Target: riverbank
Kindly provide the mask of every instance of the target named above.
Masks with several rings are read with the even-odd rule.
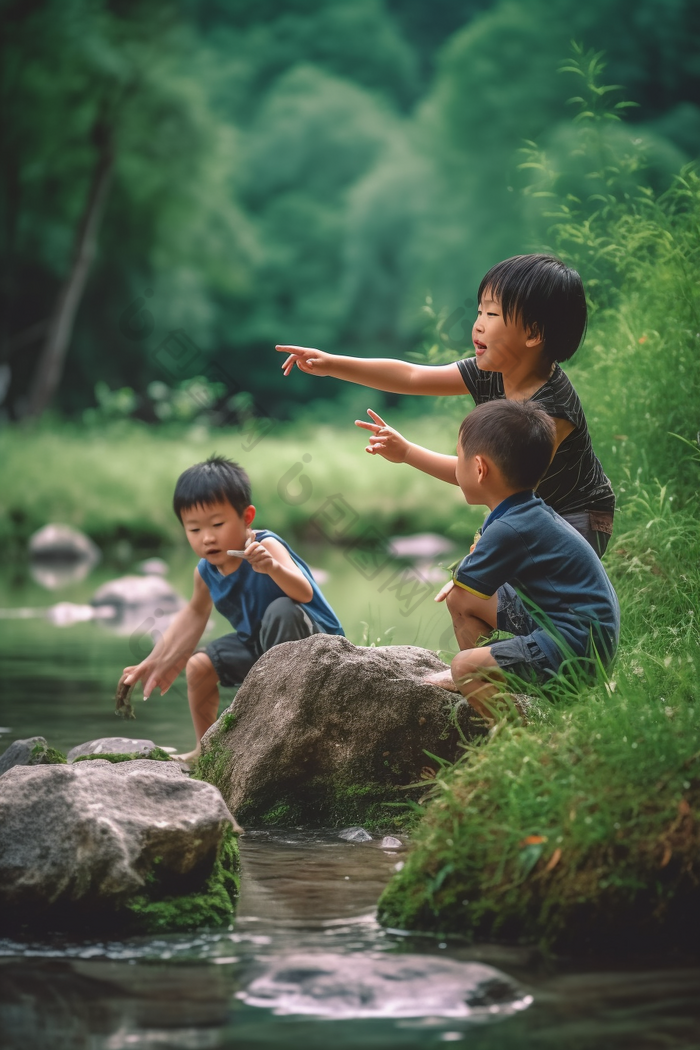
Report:
[[[697,610],[700,605],[700,542],[695,516],[688,512],[673,513],[661,490],[654,499],[640,491],[630,510],[637,514],[635,527],[616,535],[605,564],[622,602],[622,636],[619,657],[609,680],[592,689],[562,691],[553,703],[539,697],[535,716],[526,728],[503,722],[484,743],[468,747],[462,760],[438,776],[406,862],[380,899],[380,921],[391,927],[466,936],[471,939],[508,939],[561,950],[620,951],[655,945],[695,950],[694,933],[699,915],[700,780]]]
[[[241,463],[250,475],[258,520],[288,538],[339,539],[341,534],[324,536],[311,521],[333,497],[345,501],[344,539],[352,538],[371,525],[385,534],[432,531],[466,539],[484,517],[480,508],[467,508],[458,489],[443,485],[436,500],[437,483],[430,477],[366,454],[364,436],[349,418],[346,426],[277,425],[252,446],[249,433],[235,429],[150,427],[133,420],[115,421],[97,429],[65,422],[28,429],[0,427],[0,460],[3,464],[4,495],[0,501],[0,543],[21,557],[30,535],[51,520],[71,525],[87,533],[109,558],[124,545],[137,552],[153,552],[184,544],[182,530],[171,508],[176,477],[186,468],[216,452]],[[415,440],[454,452],[456,429],[451,419],[428,415],[407,421],[406,429]]]

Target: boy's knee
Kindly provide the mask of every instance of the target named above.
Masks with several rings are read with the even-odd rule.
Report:
[[[207,653],[203,652],[195,652],[188,660],[186,666],[186,676],[188,683],[211,675],[215,675],[216,673],[211,660]]]
[[[299,640],[319,632],[317,627],[302,603],[298,603],[287,597],[281,597],[272,601],[267,608],[261,622],[260,641],[264,651],[283,641]]]

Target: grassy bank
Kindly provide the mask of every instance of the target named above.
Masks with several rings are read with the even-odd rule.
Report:
[[[354,534],[369,523],[388,533],[416,530],[446,531],[462,520],[464,535],[471,534],[482,513],[465,508],[459,491],[402,466],[393,465],[364,453],[364,437],[349,418],[345,426],[278,425],[249,450],[246,435],[237,430],[170,430],[122,420],[97,429],[63,423],[31,429],[5,427],[0,433],[3,486],[0,496],[0,543],[21,551],[32,533],[51,520],[83,529],[107,553],[117,541],[126,540],[136,549],[151,550],[182,542],[181,529],[171,509],[173,487],[180,472],[216,451],[241,463],[250,474],[259,521],[290,538],[315,534],[309,519],[333,496],[340,496],[357,517],[350,531]],[[455,446],[454,426],[435,415],[410,420],[410,434],[418,440],[450,452]]]
[[[380,901],[380,919],[390,926],[460,934],[473,938],[501,938],[531,941],[562,949],[648,947],[653,942],[694,948],[692,931],[700,915],[700,829],[696,817],[700,799],[700,779],[697,609],[700,604],[700,537],[694,515],[668,512],[659,493],[654,500],[640,496],[634,508],[639,516],[635,526],[617,538],[605,562],[621,599],[623,632],[619,657],[611,679],[594,688],[562,694],[552,703],[540,698],[537,717],[525,728],[502,722],[487,741],[467,749],[462,760],[438,778],[415,836],[414,849]],[[652,516],[640,515],[645,503]]]

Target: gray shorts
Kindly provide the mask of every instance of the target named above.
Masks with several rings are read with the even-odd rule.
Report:
[[[491,643],[489,647],[492,655],[501,669],[528,681],[541,684],[550,680],[557,674],[559,665],[554,665],[549,657],[542,650],[538,640],[543,633],[527,610],[512,586],[505,584],[498,589],[497,620],[497,630],[511,633],[515,636],[511,639]]]
[[[600,559],[604,554],[612,534],[614,514],[610,512],[580,511],[560,515],[588,541]]]
[[[303,604],[286,597],[281,597],[272,601],[265,611],[257,637],[245,643],[235,633],[224,635],[199,650],[207,654],[217,674],[220,684],[225,687],[233,687],[241,685],[249,671],[262,654],[281,642],[300,640],[324,632],[307,612]]]

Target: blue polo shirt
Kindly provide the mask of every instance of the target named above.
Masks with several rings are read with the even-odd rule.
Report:
[[[592,641],[605,665],[611,662],[619,640],[619,606],[616,594],[599,559],[587,541],[568,523],[530,490],[513,494],[498,505],[485,521],[480,538],[473,552],[463,559],[454,574],[454,582],[479,597],[489,598],[505,583],[514,588],[539,627],[534,633],[536,641],[555,667],[568,657],[590,655]]]
[[[244,558],[234,572],[224,576],[204,558],[198,562],[198,570],[209,591],[215,607],[229,622],[243,643],[256,639],[266,608],[276,599],[287,595],[267,574],[256,572]],[[286,548],[296,565],[311,584],[313,591],[312,599],[307,603],[300,603],[324,634],[344,635],[343,629],[336,615],[320,590],[308,566],[289,546],[280,536],[268,530],[255,530],[255,538],[259,541],[269,537],[277,540]]]

